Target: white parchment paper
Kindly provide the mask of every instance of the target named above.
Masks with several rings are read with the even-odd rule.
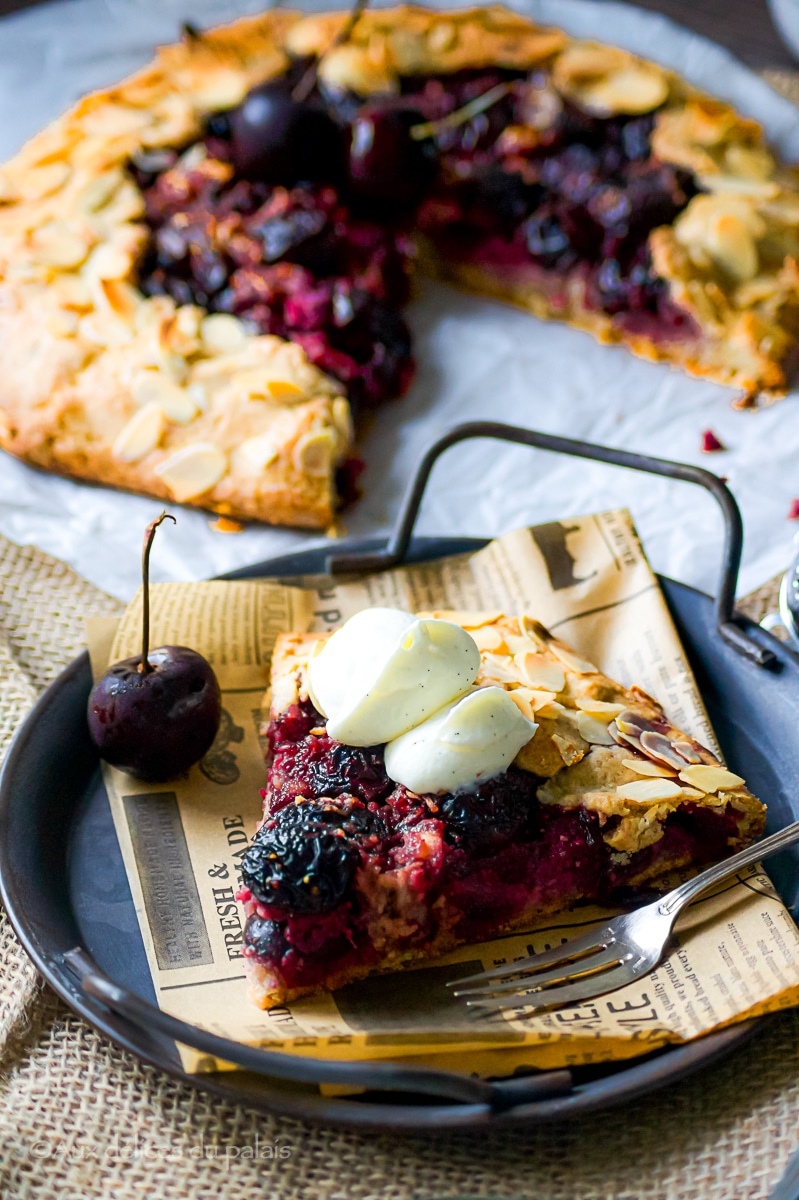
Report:
[[[730,391],[633,358],[621,348],[598,347],[586,334],[536,320],[517,310],[426,283],[408,311],[420,368],[410,395],[380,412],[364,444],[366,497],[346,516],[346,531],[354,536],[383,531],[390,525],[408,477],[428,443],[458,422],[486,417],[704,465],[727,477],[744,513],[746,536],[740,590],[749,591],[786,565],[795,528],[787,518],[791,500],[799,494],[799,394],[755,414],[732,410]],[[695,487],[492,442],[477,442],[450,449],[433,474],[418,532],[487,536],[580,511],[629,506],[656,570],[713,592],[716,582],[722,520],[711,499]],[[263,6],[250,0],[58,0],[0,20],[0,160],[87,90],[114,82],[148,60],[155,44],[175,39],[182,19],[206,26]],[[32,543],[64,559],[100,587],[127,600],[138,585],[141,532],[159,506],[157,502],[46,476],[0,454],[0,531],[20,543]],[[517,0],[513,7],[577,34],[620,44],[680,70],[687,78],[760,120],[785,158],[799,159],[798,110],[722,49],[659,16],[605,0]],[[154,579],[196,580],[326,540],[300,532],[253,527],[239,534],[218,533],[203,513],[177,509],[179,524],[160,539],[152,561]],[[701,431],[711,427],[727,448],[725,454],[701,455]]]

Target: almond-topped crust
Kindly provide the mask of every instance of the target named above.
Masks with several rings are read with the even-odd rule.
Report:
[[[495,613],[473,614],[441,610],[417,614],[458,623],[474,638],[482,658],[475,686],[498,686],[507,690],[524,715],[539,725],[532,739],[519,751],[515,765],[543,779],[537,793],[539,802],[568,808],[580,806],[598,814],[605,840],[622,857],[656,843],[663,835],[663,821],[686,802],[724,811],[729,806],[739,815],[736,845],[746,844],[764,831],[765,807],[748,791],[743,780],[726,769],[713,753],[670,722],[658,702],[636,687],[624,688],[529,616],[517,618]],[[330,634],[291,633],[278,636],[272,658],[270,713],[273,717],[308,698],[307,673],[309,660]]]
[[[653,263],[676,305],[692,318],[694,333],[659,341],[588,306],[577,276],[555,294],[542,269],[513,279],[484,266],[455,263],[424,248],[422,266],[476,290],[520,303],[539,316],[565,319],[606,341],[622,341],[637,353],[754,392],[780,393],[799,332],[799,194],[795,173],[774,163],[758,125],[688,87],[677,75],[619,49],[571,39],[497,6],[438,13],[410,6],[364,12],[347,44],[329,50],[347,14],[307,16],[278,9],[164,47],[151,65],[114,87],[89,95],[24,146],[0,171],[0,446],[40,467],[242,517],[319,527],[331,523],[336,500],[334,473],[351,449],[351,417],[341,386],[310,366],[302,349],[250,333],[234,316],[212,315],[161,296],[147,300],[137,288],[137,263],[148,237],[143,196],[126,167],[134,153],[187,145],[201,134],[204,115],[240,104],[250,87],[283,73],[295,55],[325,54],[320,73],[326,85],[368,94],[398,92],[401,77],[492,66],[545,71],[550,82],[530,125],[508,128],[504,136],[533,140],[564,99],[595,116],[654,114],[653,150],[660,160],[693,171],[701,188],[673,224],[655,228],[649,239]]]

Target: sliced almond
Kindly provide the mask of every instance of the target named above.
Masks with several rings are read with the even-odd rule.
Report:
[[[158,445],[166,427],[166,420],[162,408],[157,403],[149,403],[138,410],[124,426],[113,443],[112,452],[114,459],[125,462],[135,462],[144,457]]]
[[[266,382],[264,386],[266,395],[270,398],[277,401],[282,402],[290,401],[302,398],[305,394],[305,390],[295,382],[288,380],[274,379]]]
[[[555,720],[567,713],[565,706],[555,700],[542,703],[537,709],[537,714],[543,718]]]
[[[545,690],[523,688],[513,690],[512,695],[519,690],[529,694],[530,702],[535,712],[540,712],[545,716],[545,710],[549,709],[552,714],[557,715],[566,711],[564,707],[557,702],[555,693]]]
[[[719,265],[739,283],[753,278],[757,273],[759,261],[755,240],[747,226],[738,216],[731,214],[721,214],[710,224],[705,243],[706,248]]]
[[[595,718],[608,723],[625,711],[626,705],[618,703],[608,702],[590,698],[579,698],[574,701],[577,708]]]
[[[187,389],[176,384],[164,373],[157,371],[143,371],[134,379],[131,391],[134,401],[140,405],[155,403],[159,405],[170,420],[178,424],[189,424],[197,414],[197,405]]]
[[[237,449],[235,457],[237,467],[243,468],[245,472],[259,474],[267,467],[278,458],[279,452],[267,435],[259,435],[245,440]]]
[[[204,352],[212,354],[219,354],[235,352],[243,348],[247,339],[247,333],[241,321],[229,314],[218,313],[204,317],[200,323],[200,336]]]
[[[669,90],[668,80],[662,71],[648,65],[634,64],[611,73],[591,84],[580,89],[578,99],[582,106],[593,112],[604,114],[627,114],[631,115],[647,113],[658,107],[666,100]]]
[[[687,741],[675,741],[672,744],[675,751],[684,759],[689,763],[696,764],[702,763],[703,760],[691,743]]]
[[[585,754],[584,746],[569,740],[558,733],[552,733],[551,739],[558,751],[565,765],[569,766],[581,760]]]
[[[641,733],[639,741],[641,749],[650,757],[678,771],[682,769],[684,760],[676,751],[670,740],[664,735],[659,732],[651,730],[646,730]]]
[[[533,720],[534,714],[534,709],[531,701],[532,693],[527,688],[518,688],[509,692],[510,697],[525,717],[530,720]]]
[[[349,42],[329,49],[323,56],[319,68],[319,76],[326,84],[335,88],[346,88],[362,95],[377,93],[393,94],[399,91],[399,80],[395,72],[385,63],[376,63],[365,48]]]
[[[706,794],[736,789],[744,785],[744,779],[723,767],[702,764],[688,767],[680,772],[680,779],[690,786],[699,790]]]
[[[597,673],[597,667],[570,649],[551,640],[548,647],[568,670],[573,671],[578,674],[588,674]]]
[[[63,186],[71,175],[71,168],[66,162],[60,161],[36,167],[22,173],[16,183],[19,194],[25,200],[36,200],[52,194]]]
[[[152,115],[148,110],[136,109],[106,101],[82,116],[82,127],[89,133],[115,138],[144,129],[152,123]]]
[[[343,397],[337,397],[332,400],[331,412],[338,440],[337,452],[339,456],[343,456],[354,440],[354,431],[350,403]]]
[[[37,229],[31,240],[31,251],[35,260],[46,265],[68,269],[79,266],[86,258],[90,247],[89,239],[84,235],[62,221],[52,221]]]
[[[533,688],[538,688],[557,693],[563,690],[565,686],[565,670],[558,662],[554,662],[546,655],[529,650],[520,654],[516,654],[513,660],[521,675],[523,681]]]
[[[468,632],[493,624],[504,616],[504,612],[499,610],[491,611],[465,612],[442,610],[437,615],[459,625]]]
[[[681,790],[681,794],[684,799],[693,800],[701,800],[705,794],[701,791],[690,787],[683,787]]]
[[[676,778],[677,772],[665,766],[660,765],[647,759],[635,759],[630,758],[622,760],[622,765],[639,775],[649,777]]]
[[[216,446],[209,443],[196,443],[182,448],[169,457],[156,468],[155,472],[164,482],[177,502],[183,502],[197,497],[205,493],[215,486],[227,471],[227,458]]]
[[[585,741],[597,745],[614,745],[614,738],[609,734],[608,725],[583,712],[578,712],[575,717],[575,721],[578,731]]]
[[[490,652],[494,653],[505,654],[507,650],[503,636],[499,629],[491,626],[486,626],[481,628],[471,631],[471,635],[481,652]]]
[[[478,677],[482,680],[495,682],[501,685],[513,685],[519,682],[517,673],[513,670],[511,661],[507,655],[495,654],[491,651],[483,651],[482,659]],[[473,631],[472,636],[476,636]]]
[[[324,477],[330,474],[335,447],[335,436],[331,429],[309,432],[299,439],[295,447],[293,457],[295,468],[301,473],[316,477]]]
[[[644,803],[675,798],[681,795],[681,789],[679,785],[667,779],[643,779],[620,785],[616,790],[617,796],[621,799]]]
[[[202,111],[226,110],[236,107],[243,99],[250,85],[246,75],[243,71],[220,66],[214,69],[205,68],[192,89],[192,100]]]

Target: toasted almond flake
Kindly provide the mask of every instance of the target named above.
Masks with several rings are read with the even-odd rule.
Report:
[[[556,747],[565,765],[569,766],[581,760],[584,756],[585,751],[582,745],[569,740],[558,733],[551,734],[551,740]]]
[[[672,744],[675,751],[689,763],[697,764],[702,763],[702,759],[691,742],[681,740],[677,741],[675,740]]]
[[[134,380],[131,389],[131,393],[135,402],[140,405],[157,403],[169,419],[178,424],[188,424],[197,414],[197,407],[187,389],[179,386],[163,373],[158,371],[141,371]]]
[[[471,635],[481,653],[488,652],[506,654],[507,648],[502,633],[497,628],[490,626],[487,626],[471,631]]]
[[[104,243],[95,248],[84,263],[81,273],[82,277],[87,280],[118,280],[123,279],[130,275],[132,267],[132,257],[131,253],[112,243]]]
[[[105,136],[113,139],[129,133],[137,132],[152,124],[153,118],[150,112],[145,109],[135,109],[106,101],[98,107],[82,116],[82,125],[84,130],[91,134]]]
[[[99,279],[98,284],[98,302],[105,305],[114,316],[127,323],[133,323],[141,298],[134,288],[123,280],[115,279]]]
[[[643,779],[620,785],[616,790],[616,794],[620,799],[638,802],[646,802],[671,799],[681,795],[681,788],[675,783],[667,779]]]
[[[319,69],[319,76],[328,86],[349,89],[359,94],[366,95],[374,93],[382,93],[393,94],[399,91],[399,80],[396,74],[387,64],[374,62],[366,49],[349,42],[332,48],[322,57]]]
[[[354,440],[354,431],[350,404],[348,400],[343,397],[335,397],[332,402],[331,410],[333,423],[335,427],[338,438],[337,454],[342,457]]]
[[[67,269],[79,266],[86,258],[89,251],[89,239],[62,221],[57,220],[47,223],[36,230],[31,240],[31,251],[35,261],[51,266]]]
[[[24,171],[16,181],[16,189],[23,200],[36,200],[52,194],[63,186],[71,175],[71,167],[65,162],[54,162]]]
[[[116,346],[126,344],[132,340],[132,331],[129,324],[110,313],[91,312],[81,318],[79,324],[79,336],[90,343],[102,346]]]
[[[128,421],[122,429],[113,443],[112,452],[113,457],[122,462],[135,462],[144,457],[159,444],[166,427],[166,421],[163,411],[157,403],[149,403],[140,408]]]
[[[534,711],[539,711],[543,714],[545,709],[551,706],[556,715],[560,712],[566,712],[565,708],[557,702],[555,693],[550,691],[535,689],[520,688],[513,691],[520,690],[529,694],[530,700]]]
[[[125,179],[120,169],[105,172],[90,180],[80,196],[80,207],[86,214],[93,214],[102,209],[110,200]]]
[[[301,473],[316,477],[323,477],[329,475],[331,469],[335,438],[333,431],[329,429],[324,429],[307,433],[300,438],[294,449],[293,460],[296,469]]]
[[[79,324],[79,317],[76,312],[68,309],[59,309],[49,314],[46,320],[47,330],[56,337],[71,337],[77,333]]]
[[[579,674],[588,674],[597,673],[597,667],[570,649],[551,640],[548,647],[567,669]]]
[[[744,779],[723,767],[702,764],[688,767],[680,772],[680,779],[690,786],[698,789],[707,794],[719,791],[734,790],[744,785]]]
[[[206,316],[201,320],[199,328],[203,349],[206,353],[219,354],[235,352],[243,348],[247,340],[247,333],[242,323],[235,316],[219,313]]]
[[[204,72],[192,88],[192,99],[197,106],[204,111],[220,110],[236,107],[243,99],[249,87],[248,79],[245,73],[231,68],[220,67],[212,71]]]
[[[454,610],[438,610],[435,615],[461,626],[464,630],[471,632],[485,626],[493,624],[504,616],[504,612],[499,610],[491,611],[465,612]]]
[[[664,735],[657,731],[649,730],[643,730],[640,735],[639,743],[642,751],[651,758],[668,766],[678,771],[683,768],[684,760],[676,751],[670,740]]]
[[[683,787],[681,790],[681,795],[684,799],[695,800],[701,800],[705,794],[701,791],[690,787]]]
[[[264,387],[264,392],[266,396],[274,400],[282,402],[298,399],[305,395],[305,390],[294,381],[288,380],[273,379],[265,382]]]
[[[455,43],[458,37],[456,24],[449,21],[439,21],[428,31],[427,40],[429,49],[435,54],[439,54],[450,49]]]
[[[565,686],[565,670],[558,662],[554,662],[546,655],[528,650],[520,654],[516,654],[513,660],[520,673],[523,681],[533,688],[538,688],[557,693],[563,690]]]
[[[590,698],[576,698],[575,703],[577,708],[595,718],[602,721],[609,722],[626,710],[626,705],[612,702],[608,702]]]
[[[590,744],[601,745],[614,745],[614,740],[609,732],[606,724],[583,712],[577,712],[575,722],[580,735]]]
[[[518,688],[509,692],[510,697],[520,710],[525,717],[531,720],[533,719],[534,709],[531,700],[532,694],[527,688]]]
[[[755,277],[757,273],[759,261],[757,249],[754,238],[744,221],[734,214],[720,214],[710,225],[706,237],[705,246],[716,262],[738,282],[743,282]]]
[[[535,643],[543,648],[551,641],[551,636],[548,631],[540,622],[526,614],[523,614],[519,619],[519,626],[522,634],[532,639]]]
[[[550,719],[557,719],[567,713],[566,707],[557,701],[546,701],[539,706],[536,710],[538,715],[543,718]]]
[[[635,64],[616,71],[593,83],[580,89],[577,97],[582,106],[593,112],[608,114],[641,114],[650,112],[664,102],[668,95],[669,87],[667,77],[655,67]]]
[[[267,435],[259,435],[245,440],[238,448],[235,454],[235,465],[247,473],[259,474],[278,458],[279,452]]]
[[[622,760],[622,765],[641,776],[668,778],[676,778],[677,772],[665,766],[662,766],[647,759],[635,759],[630,758]]]
[[[177,502],[183,502],[197,497],[205,493],[215,486],[227,471],[227,458],[216,446],[209,443],[196,443],[181,448],[155,468],[155,472],[164,482]]]
[[[779,195],[779,185],[770,180],[752,179],[723,174],[709,173],[698,177],[698,182],[702,189],[709,192],[730,193],[745,196],[751,196],[760,199],[772,199]]]
[[[482,681],[494,681],[501,685],[516,685],[520,682],[517,673],[513,670],[511,661],[507,655],[495,654],[490,651],[484,651],[482,655],[481,665],[478,674],[478,679]]]

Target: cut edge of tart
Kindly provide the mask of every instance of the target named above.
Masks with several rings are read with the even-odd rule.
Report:
[[[528,927],[535,918],[583,901],[614,902],[678,869],[692,868],[725,857],[755,840],[764,831],[765,807],[716,756],[670,722],[657,702],[636,687],[623,688],[532,618],[492,613],[421,613],[459,625],[475,639],[482,659],[474,687],[500,687],[538,728],[507,770],[469,790],[421,796],[386,777],[382,747],[352,747],[333,741],[308,694],[308,663],[331,635],[285,633],[275,643],[269,698],[269,770],[262,823],[244,860],[245,968],[254,1002],[262,1007],[437,957],[463,945]]]
[[[421,269],[587,330],[599,338],[753,394],[783,392],[799,338],[799,193],[794,172],[774,162],[757,123],[693,89],[672,72],[619,49],[570,38],[499,7],[441,12],[405,7],[364,12],[347,43],[329,49],[347,15],[274,11],[199,34],[162,49],[151,65],[112,88],[88,96],[26,144],[0,171],[0,446],[38,467],[240,517],[313,527],[330,526],[338,503],[336,474],[351,461],[353,436],[349,398],[402,392],[413,368],[396,300],[363,322],[352,345],[338,346],[339,293],[286,256],[292,279],[276,280],[256,263],[259,288],[280,294],[277,323],[245,290],[219,300],[219,264],[212,255],[196,276],[165,281],[145,261],[159,230],[146,219],[146,199],[130,163],[144,160],[156,183],[175,166],[158,167],[159,155],[183,152],[172,193],[195,172],[224,191],[231,170],[207,119],[240,106],[249,90],[318,57],[321,94],[339,117],[352,99],[390,109],[411,101],[431,117],[440,177],[427,211],[417,210]],[[213,210],[214,238],[222,227],[226,270],[245,270],[254,243]],[[499,170],[513,229],[487,232],[480,223],[496,209],[485,163]],[[615,248],[625,205],[647,216],[640,242]],[[380,299],[383,249],[377,248],[358,279]],[[468,90],[483,74],[499,78],[497,108]],[[462,125],[452,125],[447,93],[457,83],[459,101],[477,105]],[[546,144],[559,120],[571,129],[554,167]],[[603,121],[625,151],[619,176],[617,147],[602,144]],[[568,161],[569,146],[594,155],[594,166]],[[476,178],[479,192],[474,212],[460,185]],[[596,173],[590,202],[580,192],[585,172]],[[345,243],[354,226],[346,212],[339,221]],[[194,216],[177,206],[174,215],[189,224]],[[401,271],[410,265],[406,251],[397,249]],[[588,228],[590,247],[578,244]]]

